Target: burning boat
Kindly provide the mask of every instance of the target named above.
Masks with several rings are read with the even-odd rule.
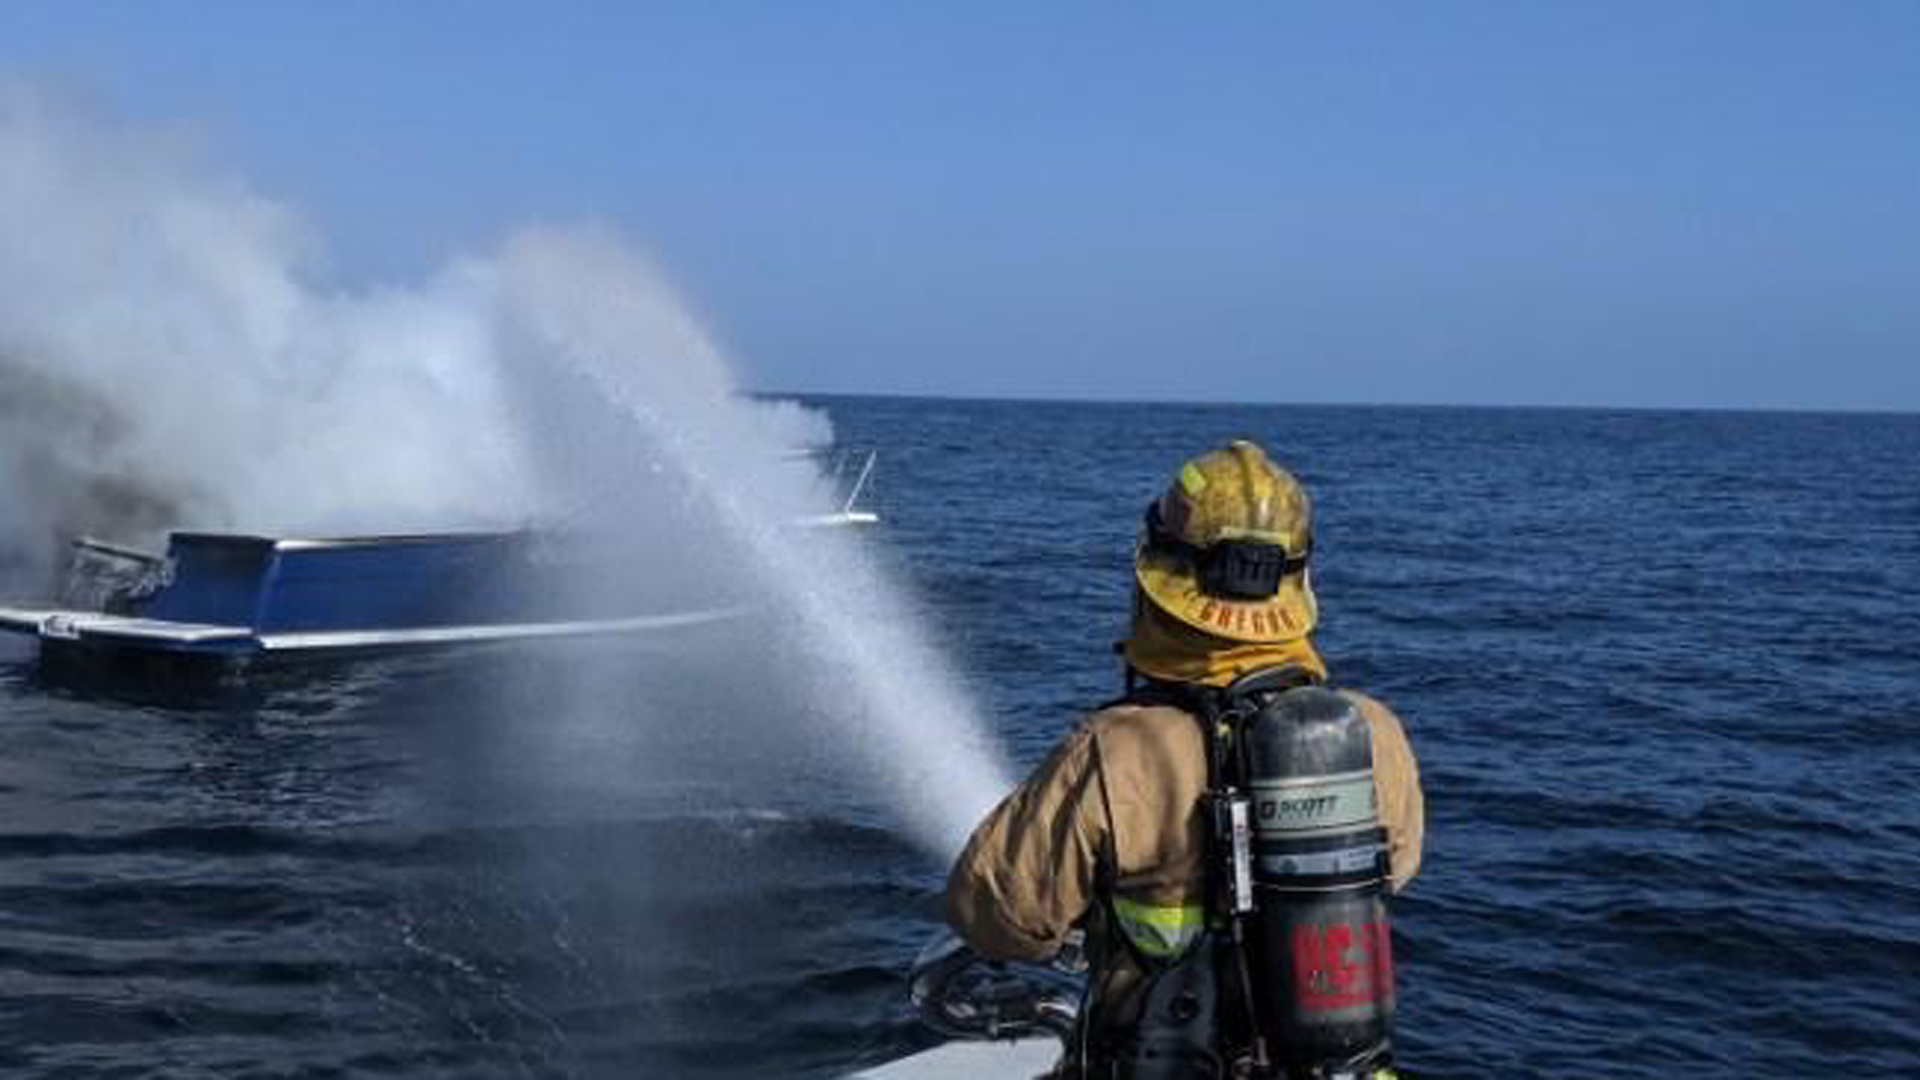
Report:
[[[735,617],[745,609],[678,575],[615,572],[623,556],[617,544],[563,532],[530,530],[309,538],[175,531],[161,555],[87,538],[74,541],[63,586],[52,603],[0,604],[0,630],[37,636],[43,652],[92,657],[135,656],[244,662],[269,656],[329,655],[456,646],[500,641],[667,632]],[[795,523],[796,528],[862,526],[879,519],[858,504],[872,473],[870,453],[856,469],[839,508]]]

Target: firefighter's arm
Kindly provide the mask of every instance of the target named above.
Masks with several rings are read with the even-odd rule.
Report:
[[[1416,759],[1400,721],[1385,705],[1361,693],[1345,691],[1356,703],[1370,728],[1379,819],[1387,831],[1393,888],[1398,892],[1416,875],[1421,864],[1424,835],[1424,801]]]
[[[1071,734],[1027,780],[994,809],[978,827],[951,872],[945,894],[948,923],[979,953],[994,959],[1039,961],[1055,955],[1070,927],[1084,915],[1092,901],[1099,854],[1105,845],[1106,819],[1091,736],[1084,727]]]

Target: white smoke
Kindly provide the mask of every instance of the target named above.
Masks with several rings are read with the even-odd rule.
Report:
[[[543,247],[534,234],[510,241],[494,256],[456,261],[424,284],[359,290],[320,288],[309,273],[313,243],[295,214],[198,161],[188,141],[114,127],[19,85],[0,84],[0,445],[11,468],[0,479],[11,512],[0,527],[0,549],[43,550],[53,529],[88,529],[127,541],[155,542],[157,525],[299,533],[508,525],[565,510],[566,493],[535,471],[524,411],[509,396],[538,384],[501,352],[503,282],[524,287]],[[555,289],[582,288],[680,384],[718,401],[735,392],[727,368],[654,270],[629,256],[615,279],[585,267]],[[781,408],[765,419],[795,441],[828,439],[821,416]],[[553,322],[537,309],[552,295],[533,296],[519,323]]]
[[[355,289],[322,286],[313,271],[314,240],[295,214],[199,159],[189,141],[115,125],[71,109],[27,87],[0,83],[0,506],[0,587],[14,593],[25,575],[45,575],[57,536],[84,533],[151,546],[170,528],[233,529],[273,534],[342,534],[564,523],[614,532],[640,573],[716,573],[698,559],[742,559],[779,619],[815,685],[819,711],[858,730],[850,744],[879,766],[916,835],[944,850],[1004,785],[992,756],[968,742],[979,729],[972,708],[859,547],[833,537],[797,538],[790,519],[825,508],[819,471],[790,451],[832,439],[822,413],[744,398],[728,365],[652,263],[602,230],[546,229],[518,232],[492,252],[456,260],[421,284]]]
[[[0,478],[10,511],[0,528],[0,550],[42,552],[54,530],[105,532],[113,539],[152,543],[161,525],[295,532],[503,523],[542,510],[509,425],[468,268],[456,267],[421,287],[353,292],[320,290],[306,279],[309,240],[294,214],[196,161],[187,142],[112,127],[18,85],[0,85],[0,450],[9,467]]]

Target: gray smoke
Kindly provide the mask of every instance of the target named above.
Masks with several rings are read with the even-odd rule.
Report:
[[[79,535],[151,537],[179,519],[196,495],[178,479],[148,474],[132,461],[120,472],[104,471],[99,463],[116,458],[132,425],[107,397],[6,357],[0,357],[0,492],[17,515],[13,527],[0,534],[0,582],[43,583],[50,589],[59,554]]]

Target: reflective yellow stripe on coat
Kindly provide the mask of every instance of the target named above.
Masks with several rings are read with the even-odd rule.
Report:
[[[1145,904],[1115,895],[1112,905],[1119,928],[1142,955],[1156,959],[1170,959],[1180,956],[1199,938],[1205,927],[1204,910],[1200,905],[1161,906]]]

